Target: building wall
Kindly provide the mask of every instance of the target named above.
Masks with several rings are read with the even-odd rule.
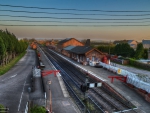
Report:
[[[137,47],[137,43],[134,39],[130,44],[130,46],[131,47],[134,49],[138,48]],[[135,45],[133,46],[131,46],[131,45]]]
[[[81,55],[80,53],[80,55],[72,53],[71,59],[72,58],[77,61],[82,62],[94,61],[97,62],[101,61],[102,59],[105,55],[102,54],[95,50],[92,51],[87,54],[83,54]]]
[[[143,44],[143,47],[149,49],[150,48],[150,44]]]
[[[68,57],[71,57],[71,55],[68,51],[64,50],[62,50],[62,54]]]
[[[62,45],[63,48],[71,45],[72,46],[84,46],[84,44],[80,42],[75,39],[72,39],[68,41]]]
[[[62,44],[58,44],[57,47],[57,51],[59,51],[59,52],[64,48],[68,46],[84,46],[84,44],[77,40],[73,38],[71,39],[66,42]]]
[[[105,55],[100,54],[98,51],[94,50],[90,52],[86,55],[86,58],[89,58],[89,60],[96,61],[101,61],[104,56]]]

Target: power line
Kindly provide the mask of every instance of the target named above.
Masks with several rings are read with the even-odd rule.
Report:
[[[73,13],[57,13],[43,12],[37,12],[33,11],[35,12],[31,11],[23,11],[9,10],[0,10],[1,11],[14,12],[18,12],[31,13],[37,13],[50,14],[63,14],[76,15],[96,15],[109,16],[149,16],[150,14],[137,14],[135,15],[136,14],[132,15],[134,14],[130,15],[132,14],[128,15],[130,14],[126,15],[118,14],[120,15],[116,14],[97,14],[93,13],[95,14],[89,13],[90,14],[81,13],[83,14]]]
[[[101,12],[150,12],[150,11],[139,11],[141,10],[137,11],[130,11],[132,10],[129,11],[125,10],[127,11],[122,11],[108,10],[96,10],[98,9],[92,10],[88,10],[74,9],[70,9],[72,8],[67,9],[55,8],[51,8],[37,7],[32,7],[22,6],[8,5],[0,4],[0,6],[9,7],[14,7],[25,8],[29,8],[42,9],[47,9],[60,10],[65,10],[69,11],[67,10],[78,11],[93,11],[98,12],[96,11]]]
[[[59,26],[57,27],[64,26],[62,27],[67,26],[71,26],[76,27],[74,26],[79,27],[77,26],[81,27],[79,26],[88,27],[105,27],[109,26],[107,27],[113,26],[117,26],[115,27],[122,26],[150,26],[150,24],[146,25],[20,25],[6,24],[0,24],[0,26],[55,26],[55,27]]]
[[[34,22],[32,23],[39,22],[41,23],[46,22],[51,22],[64,23],[145,23],[150,22],[150,21],[146,21],[138,22],[84,22],[86,21],[82,22],[70,22],[56,21],[43,21],[45,20],[41,21],[34,21],[36,20],[33,21],[29,20],[31,21],[23,20],[0,20],[1,21],[11,21],[24,22]]]
[[[132,19],[111,19],[105,18],[105,19],[91,18],[66,18],[52,17],[40,17],[26,16],[20,16],[6,15],[0,15],[1,16],[15,17],[19,17],[20,19],[20,17],[29,18],[45,18],[58,19],[75,19],[88,20],[145,20],[150,19],[150,18],[146,18]]]

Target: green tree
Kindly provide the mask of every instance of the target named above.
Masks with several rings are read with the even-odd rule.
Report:
[[[6,52],[6,49],[3,41],[1,37],[0,38],[0,60],[2,60]]]
[[[120,55],[126,57],[133,57],[134,55],[134,49],[130,47],[131,46],[127,43],[120,43],[122,44],[117,44],[114,49],[114,53],[118,55]]]
[[[146,48],[144,48],[144,53],[142,57],[142,58],[147,59],[148,57],[148,49]]]
[[[1,109],[2,108],[3,108],[5,107],[1,104],[0,103],[0,113],[1,111],[2,113],[6,111],[3,109]]]
[[[137,46],[137,48],[135,52],[135,56],[133,56],[137,59],[139,59],[143,57],[144,51],[143,44],[141,43],[140,42]]]
[[[33,113],[46,113],[46,109],[43,107],[39,106],[35,106],[31,108],[30,112]]]
[[[114,46],[112,45],[100,45],[96,48],[99,50],[103,52],[105,52],[109,54],[110,52],[110,54],[114,54]]]

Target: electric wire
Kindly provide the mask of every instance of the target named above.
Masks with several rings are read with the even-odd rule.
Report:
[[[102,22],[98,22],[100,21],[96,22],[88,22],[90,21],[84,22],[86,21],[80,22],[82,21],[78,22],[76,22],[72,21],[74,22],[70,22],[66,21],[68,22],[58,21],[47,21],[43,20],[41,21],[33,20],[35,21],[29,20],[30,21],[24,20],[0,20],[1,21],[11,21],[24,22],[34,22],[32,23],[37,22],[41,23],[42,21],[42,23],[45,22],[43,23],[47,22],[51,22],[64,23],[145,23],[150,22],[150,21],[146,21],[136,22],[124,22],[126,21],[122,22],[103,22],[105,21]]]
[[[54,27],[60,26],[58,27],[64,26],[62,27],[67,26],[73,26],[71,27],[75,26],[73,27],[77,26],[75,27],[82,27],[80,26],[85,27],[105,27],[109,26],[107,27],[113,26],[117,26],[115,27],[122,26],[150,26],[150,24],[146,25],[16,25],[8,24],[10,25],[4,24],[0,24],[0,26],[56,26]]]
[[[76,19],[89,20],[145,20],[150,19],[150,18],[136,18],[132,19],[134,18],[130,19],[129,18],[127,19],[120,19],[116,18],[114,19],[110,18],[112,19],[104,18],[103,19],[97,18],[66,18],[56,17],[52,17],[44,16],[46,17],[43,16],[39,17],[41,16],[36,17],[32,16],[21,16],[7,15],[0,15],[1,16],[15,17],[19,17],[20,19],[20,17],[29,18],[44,18],[57,19]]]
[[[143,10],[136,11],[132,11],[130,10],[126,11],[128,10],[124,11],[126,10],[122,11],[108,10],[96,10],[98,9],[90,10],[85,10],[79,9],[75,9],[67,8],[69,9],[61,8],[51,8],[37,7],[33,7],[25,6],[17,5],[19,6],[15,5],[8,5],[0,4],[0,6],[9,7],[14,7],[25,8],[29,8],[42,9],[47,9],[60,10],[65,10],[69,11],[67,10],[80,11],[93,11],[106,12],[150,12],[150,11],[141,11]]]
[[[89,14],[81,13],[83,14],[79,13],[81,14],[77,13],[57,13],[43,12],[37,12],[33,11],[35,12],[31,11],[23,11],[9,10],[0,10],[0,11],[13,12],[18,12],[31,13],[37,13],[50,14],[60,14],[65,15],[63,14],[76,15],[97,15],[110,16],[149,16],[150,14],[133,14],[135,15],[131,14],[133,15],[129,14],[127,15],[117,14],[98,14],[92,13],[94,14],[90,13]]]
[[[56,17],[48,16],[23,16],[5,15],[0,15],[2,18],[3,16],[10,17],[25,18],[29,18],[40,19],[38,18],[47,19],[51,19],[68,20],[73,20],[73,22],[56,21],[50,20],[49,21],[45,20],[37,20],[31,21],[15,19],[16,20],[9,19],[11,20],[0,20],[1,21],[9,21],[26,22],[41,22],[41,23],[45,22],[49,22],[66,23],[96,23],[112,23],[110,24],[117,23],[122,23],[122,25],[57,25],[59,24],[53,25],[43,25],[45,24],[39,25],[27,25],[22,24],[18,25],[8,24],[0,24],[2,26],[90,26],[94,27],[111,26],[149,26],[149,24],[144,25],[140,25],[140,23],[145,23],[150,22],[150,21],[146,21],[144,20],[149,20],[150,18],[146,17],[148,18],[92,18],[94,17],[90,18],[73,17],[69,18]],[[32,13],[36,14],[40,13],[45,14],[61,14],[78,15],[96,15],[111,16],[115,16],[113,17],[120,16],[126,16],[130,17],[137,16],[149,16],[150,14],[104,14],[88,13],[89,14],[83,13],[82,14],[76,13],[54,13],[42,11],[28,11],[18,10],[20,11],[12,10],[0,10],[0,11],[15,12]],[[142,12],[140,13],[150,12],[150,11],[125,11],[101,10],[88,10],[74,9],[70,9],[52,8],[34,7],[20,6],[10,5],[6,5],[0,4],[0,6],[7,7],[11,7],[24,8],[44,9],[60,10],[64,10],[71,11],[69,10],[78,11],[90,11],[109,12],[139,12],[137,13]],[[85,21],[82,22],[82,21],[79,22],[79,21],[76,22],[75,20],[91,20],[89,22]],[[124,25],[123,23],[128,23],[128,25]],[[135,25],[134,23],[139,23]],[[133,25],[131,24],[129,23],[133,23]],[[102,21],[103,19],[103,22]]]

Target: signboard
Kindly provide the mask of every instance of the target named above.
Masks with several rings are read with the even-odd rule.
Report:
[[[121,69],[118,69],[117,72],[119,74],[121,74]]]

